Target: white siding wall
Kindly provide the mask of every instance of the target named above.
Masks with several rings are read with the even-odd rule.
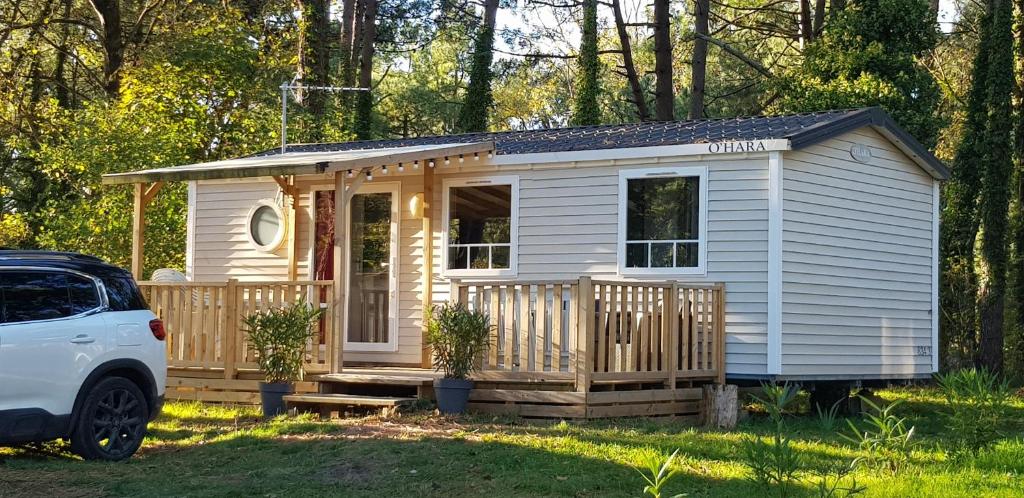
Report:
[[[617,278],[618,171],[627,168],[645,168],[675,165],[707,165],[709,169],[707,276],[684,276],[646,277],[650,280],[674,279],[695,282],[724,282],[726,287],[727,356],[726,361],[728,373],[754,375],[766,373],[767,312],[767,155],[758,158],[704,161],[694,161],[692,157],[660,158],[655,164],[649,161],[630,164],[586,163],[528,168],[502,167],[500,174],[520,176],[519,249],[518,278],[527,280],[575,278],[583,274],[598,278]],[[442,188],[437,188],[435,194],[435,216],[438,221],[434,244],[440,245],[443,226],[441,215]],[[435,285],[434,302],[447,300],[448,285]],[[495,174],[492,167],[488,173],[457,173],[450,176],[471,176]],[[440,271],[440,250],[436,250],[435,266]]]
[[[782,321],[782,375],[787,376],[893,376],[931,373],[931,351],[932,341],[932,244],[933,178],[871,128],[864,128],[783,156]],[[869,146],[873,157],[867,165],[851,159],[850,147],[856,143]]]
[[[708,165],[709,180],[707,276],[662,277],[697,282],[722,282],[726,283],[727,367],[730,374],[762,375],[766,373],[767,311],[767,156],[760,157],[695,161],[691,158],[661,158],[655,163],[640,160],[628,165],[604,163],[528,166],[476,167],[478,172],[468,173],[469,168],[438,166],[433,207],[435,219],[434,246],[435,303],[447,299],[448,283],[441,275],[442,205],[442,183],[444,177],[494,175],[519,175],[520,182],[519,279],[559,279],[590,275],[597,278],[616,278],[618,170],[631,167],[653,167],[676,164]],[[287,279],[287,249],[283,247],[273,255],[262,254],[250,248],[245,235],[245,217],[256,200],[276,196],[277,186],[270,180],[197,182],[195,198],[194,280],[219,281],[232,277],[244,280]],[[423,190],[421,174],[410,171],[403,175],[375,176],[375,181],[401,181],[399,348],[398,353],[346,353],[346,361],[374,361],[403,364],[420,363],[420,338],[422,237],[421,220],[413,217],[408,206],[413,196]],[[300,239],[299,278],[308,278],[310,188],[333,188],[328,178],[312,177],[299,182],[301,194],[297,235]]]
[[[196,193],[194,257],[194,281],[224,281],[229,278],[243,280],[287,280],[287,248],[284,244],[273,254],[260,253],[251,247],[245,235],[246,215],[257,200],[275,197],[279,186],[269,178],[251,181],[197,181]],[[408,174],[402,176],[378,177],[375,181],[400,182],[399,270],[398,353],[374,353],[345,351],[346,362],[375,362],[419,365],[421,354],[420,329],[420,308],[422,245],[422,222],[411,213],[408,207],[412,196],[423,191],[421,176]],[[311,210],[312,189],[334,190],[332,180],[326,177],[309,177],[299,180],[300,197],[296,235],[299,240],[298,279],[312,278],[309,266],[311,240]]]

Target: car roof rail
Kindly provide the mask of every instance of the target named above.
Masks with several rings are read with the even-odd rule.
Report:
[[[77,253],[56,251],[34,250],[18,250],[0,249],[0,259],[26,259],[49,260],[85,261],[103,263],[103,260],[95,256],[88,255]]]

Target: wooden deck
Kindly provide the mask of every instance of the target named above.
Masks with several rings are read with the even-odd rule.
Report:
[[[671,282],[646,283],[593,280],[583,276],[577,280],[522,282],[452,282],[451,299],[491,316],[492,329],[489,349],[480,359],[469,409],[483,413],[530,417],[589,418],[641,415],[694,415],[700,411],[701,384],[724,383],[724,288],[721,284],[694,285]],[[359,401],[365,397],[434,399],[432,383],[440,375],[428,369],[410,368],[341,366],[340,341],[333,338],[330,282],[187,284],[141,284],[154,311],[166,321],[169,363],[168,398],[257,404],[260,373],[238,325],[240,315],[302,299],[329,310],[320,326],[321,333],[307,345],[306,377],[297,387],[297,394],[336,395],[338,403]]]

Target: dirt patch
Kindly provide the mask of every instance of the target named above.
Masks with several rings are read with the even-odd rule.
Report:
[[[71,498],[90,498],[104,496],[103,491],[97,488],[78,486],[73,486],[63,483],[62,472],[20,471],[0,468],[0,497],[42,497],[51,498],[55,496]]]

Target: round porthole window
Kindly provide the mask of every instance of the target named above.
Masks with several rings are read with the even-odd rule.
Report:
[[[283,212],[279,205],[273,200],[261,200],[250,210],[247,219],[247,235],[250,243],[258,250],[262,252],[274,252],[281,244],[285,236],[286,220]]]

